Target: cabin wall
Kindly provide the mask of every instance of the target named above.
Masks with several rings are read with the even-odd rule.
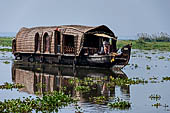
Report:
[[[50,38],[49,53],[52,53],[53,54],[55,50],[54,49],[54,30],[56,29],[52,28],[44,28],[42,29],[26,29],[22,30],[22,28],[18,33],[16,37],[16,52],[19,53],[42,53],[44,52],[44,48],[43,48],[44,46],[43,37],[46,32],[48,34]],[[41,45],[40,46],[40,51],[38,52],[35,51],[35,36],[37,32],[39,35],[40,40],[39,40]],[[45,54],[47,54],[46,52]]]
[[[16,52],[22,52],[23,50],[23,44],[24,46],[23,41],[24,43],[23,39],[28,31],[29,30],[25,28],[21,28],[21,29],[16,36]]]
[[[75,39],[74,37],[74,43],[76,50],[75,51],[77,56],[80,52],[81,45],[82,37],[84,33],[79,31],[80,30],[69,28],[71,29],[65,29],[67,30],[63,31],[63,35],[64,34],[74,35]]]

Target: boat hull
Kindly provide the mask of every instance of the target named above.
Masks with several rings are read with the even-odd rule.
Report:
[[[121,49],[122,53],[117,55],[97,55],[79,56],[55,54],[46,54],[28,53],[21,53],[15,54],[15,59],[27,62],[37,62],[41,63],[56,64],[66,65],[79,66],[88,66],[95,67],[112,68],[121,69],[128,64],[129,60],[130,60],[130,56],[131,46],[127,46],[129,45],[125,46]],[[124,49],[125,47],[125,51]]]

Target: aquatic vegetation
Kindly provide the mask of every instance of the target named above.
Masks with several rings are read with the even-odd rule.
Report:
[[[9,64],[11,62],[7,61],[2,62],[5,64]]]
[[[151,77],[150,76],[149,80],[157,80],[159,78],[157,77],[153,77],[155,76]]]
[[[149,78],[151,84],[152,83],[159,83],[161,81],[158,81],[158,77],[153,77],[155,76]]]
[[[159,83],[159,81],[151,80],[150,83]]]
[[[152,57],[148,56],[144,56],[148,59],[151,60]]]
[[[8,52],[12,52],[12,49],[8,48],[0,48],[0,51],[2,51],[5,52],[3,51]]]
[[[132,57],[138,57],[133,55],[132,55]]]
[[[165,59],[165,57],[164,56],[160,56],[159,59]]]
[[[148,52],[144,52],[144,54],[148,54]]]
[[[74,89],[77,91],[87,92],[90,91],[90,87],[88,86],[78,86]]]
[[[170,79],[170,77],[163,77],[162,80],[169,81]]]
[[[148,65],[146,65],[146,69],[149,70],[152,68]]]
[[[135,68],[139,67],[137,66],[139,65],[135,64]]]
[[[3,53],[0,54],[5,55],[4,51]]]
[[[83,113],[83,110],[76,102],[75,107],[76,110],[75,113]]]
[[[165,105],[161,105],[166,108],[169,107],[166,103]]]
[[[157,94],[152,94],[148,97],[152,100],[156,100],[156,101],[161,99],[161,96]]]
[[[38,91],[37,90],[34,94],[38,96],[44,94],[42,92]]]
[[[4,85],[0,85],[0,89],[9,89],[18,88],[19,89],[24,87],[24,85],[20,84],[16,83],[18,84],[6,83],[8,82],[4,83]]]
[[[157,104],[153,104],[151,105],[157,108],[161,106],[161,104],[159,103],[155,103]]]
[[[137,53],[137,51],[134,51],[130,53],[132,54],[132,55]]]
[[[139,83],[144,84],[148,83],[148,81],[143,79],[133,79],[129,78],[131,79],[125,78],[111,78],[111,83],[110,81],[109,85],[114,85],[112,84],[120,86],[126,85],[137,84],[141,84]]]
[[[97,97],[89,97],[89,101],[90,101],[97,104],[105,104],[107,100],[108,102],[108,99],[104,96],[99,96]]]
[[[127,102],[129,101],[123,101],[122,99],[116,98],[118,99],[114,99],[116,100],[112,103],[108,103],[108,106],[111,108],[124,110],[125,109],[129,109],[131,107],[131,103]]]
[[[37,112],[41,111],[42,112],[54,112],[52,111],[58,112],[58,108],[59,109],[68,105],[72,103],[76,103],[75,99],[74,101],[70,96],[63,94],[65,93],[59,92],[54,91],[54,92],[45,93],[42,98],[38,97],[35,99],[30,97],[21,99],[19,99],[5,100],[4,102],[0,102],[0,112],[21,112],[23,113],[32,112],[33,110]]]

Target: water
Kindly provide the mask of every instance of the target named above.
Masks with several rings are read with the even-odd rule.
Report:
[[[31,96],[36,97],[35,92],[41,92],[57,90],[64,86],[67,86],[67,89],[65,93],[71,94],[74,98],[80,98],[79,105],[84,113],[96,113],[94,112],[101,113],[147,113],[154,112],[159,113],[170,112],[170,91],[169,93],[170,87],[170,81],[161,82],[162,77],[170,76],[170,52],[153,51],[149,51],[133,50],[129,64],[122,71],[124,72],[117,72],[105,69],[82,68],[78,68],[75,70],[72,69],[72,67],[67,67],[52,65],[37,65],[26,63],[15,63],[13,60],[13,55],[9,52],[0,52],[0,69],[1,75],[0,84],[3,84],[4,82],[15,83],[20,83],[25,85],[25,87],[21,89],[17,90],[16,89],[10,90],[0,90],[0,101],[4,101],[4,99],[13,99]],[[111,76],[115,77],[118,76],[131,78],[136,77],[143,78],[150,82],[147,84],[139,84],[127,86],[113,86],[111,90],[104,85],[105,82],[101,81],[96,90],[92,91],[88,93],[82,93],[78,91],[75,91],[75,87],[69,85],[69,80],[73,78],[77,78],[82,79],[87,76],[90,77],[103,78],[106,76]],[[115,96],[120,98],[131,103],[131,108],[127,110],[111,109],[105,104],[96,104],[87,100],[91,96],[99,96],[114,97],[108,100],[112,102]],[[75,113],[76,110],[73,104],[66,107],[59,110],[59,113]],[[160,100],[152,100],[148,97],[153,94],[157,94],[161,96]],[[151,83],[152,80],[149,80],[149,78],[157,77],[157,83]],[[151,105],[158,103],[162,105],[157,108]],[[40,83],[41,84],[46,86],[41,88],[36,85]],[[2,63],[5,61],[11,62],[8,64]],[[165,104],[169,106],[169,107],[164,107]]]

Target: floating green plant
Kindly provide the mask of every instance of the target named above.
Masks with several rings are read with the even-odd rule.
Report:
[[[89,100],[90,101],[97,104],[105,104],[107,100],[108,102],[108,99],[104,96],[99,96],[97,97],[90,97]]]
[[[120,86],[126,85],[137,84],[141,84],[139,83],[143,84],[148,83],[148,81],[143,79],[133,79],[129,78],[131,79],[125,78],[111,78],[111,80],[110,84],[113,85],[114,84]]]
[[[159,103],[155,103],[157,104],[153,104],[151,105],[157,108],[161,106],[161,104]]]
[[[157,94],[152,94],[148,97],[152,100],[156,100],[156,101],[161,99],[161,96]]]
[[[161,79],[168,81],[170,80],[170,77],[164,77]]]
[[[132,57],[136,57],[138,56],[132,55]]]
[[[9,64],[11,62],[7,61],[2,62],[5,64]]]
[[[146,65],[146,69],[149,70],[152,68],[148,65]]]
[[[166,103],[165,105],[161,105],[166,108],[169,107]]]
[[[75,107],[76,110],[75,113],[83,113],[83,110],[76,102]]]
[[[0,51],[7,52],[12,52],[12,49],[6,48],[0,48]]]
[[[159,83],[161,81],[158,81],[158,77],[154,77],[154,76],[150,78],[149,77],[150,83]]]
[[[20,84],[16,83],[18,84],[14,84],[5,82],[4,85],[0,85],[0,89],[7,89],[18,88],[19,89],[24,87],[24,85]]]
[[[30,97],[21,99],[18,99],[6,100],[3,102],[0,101],[0,112],[21,112],[23,113],[32,112],[33,110],[37,112],[54,112],[52,111],[58,112],[58,108],[59,109],[68,105],[72,103],[73,103],[77,102],[70,97],[70,96],[63,94],[65,93],[59,92],[54,91],[54,92],[45,93],[42,98],[37,97],[36,99]]]
[[[88,86],[78,86],[74,89],[77,91],[87,92],[90,91],[90,87]]]
[[[108,106],[111,108],[124,110],[125,109],[129,109],[131,107],[131,103],[130,103],[127,101],[125,101],[121,99],[118,98],[114,101],[116,102],[110,103],[108,103]]]
[[[154,77],[154,76],[148,79],[151,80],[157,80],[158,78],[159,77]]]
[[[159,83],[159,81],[151,80],[150,83]]]
[[[135,68],[139,67],[137,66],[139,65],[135,64]]]
[[[144,56],[148,59],[151,60],[152,57],[148,56]]]
[[[164,56],[160,56],[159,59],[165,59],[165,57]]]

